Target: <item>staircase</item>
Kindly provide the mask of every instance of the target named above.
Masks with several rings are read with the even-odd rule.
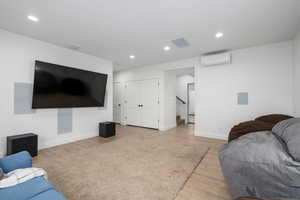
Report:
[[[185,125],[185,119],[181,119],[181,117],[182,116],[178,115],[176,117],[177,126],[184,125]],[[179,97],[177,95],[176,98],[180,103],[185,104],[187,103]]]
[[[179,115],[177,116],[176,117],[177,126],[185,125],[185,119],[181,119],[181,117]]]
[[[188,114],[188,118],[187,123],[190,124],[195,124],[194,122],[195,118],[195,115],[193,114]]]

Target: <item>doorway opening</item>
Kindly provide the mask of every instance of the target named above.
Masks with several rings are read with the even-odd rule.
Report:
[[[177,69],[172,72],[176,74],[176,83],[174,86],[176,89],[176,122],[177,126],[194,126],[195,110],[195,102],[194,98],[195,98],[194,76],[194,67],[190,67],[192,68]]]
[[[187,86],[187,124],[195,124],[195,86],[194,82],[192,83],[188,83]]]

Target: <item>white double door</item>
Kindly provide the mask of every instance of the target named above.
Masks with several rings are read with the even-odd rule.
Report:
[[[126,111],[126,124],[130,125],[159,129],[159,81],[156,79],[152,79],[150,80],[134,81],[130,81],[126,83],[125,87]]]

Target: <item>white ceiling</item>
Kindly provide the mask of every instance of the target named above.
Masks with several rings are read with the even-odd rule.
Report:
[[[36,0],[0,0],[0,27],[13,32],[25,35],[62,46],[80,46],[80,51],[114,61],[118,69],[159,63],[197,56],[205,52],[223,49],[234,49],[291,39],[300,28],[300,0],[176,0],[83,0],[50,0],[46,1]],[[184,37],[192,46],[181,49],[171,45],[169,41]],[[37,23],[27,20],[27,14],[33,14],[41,20]],[[214,38],[214,34],[219,31],[224,32],[224,37],[218,40]],[[168,43],[172,48],[170,52],[164,52],[162,47]],[[129,60],[129,54],[136,54],[136,60]]]

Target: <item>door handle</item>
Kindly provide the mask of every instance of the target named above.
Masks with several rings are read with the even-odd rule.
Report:
[[[119,108],[121,105],[122,104],[118,104]]]

